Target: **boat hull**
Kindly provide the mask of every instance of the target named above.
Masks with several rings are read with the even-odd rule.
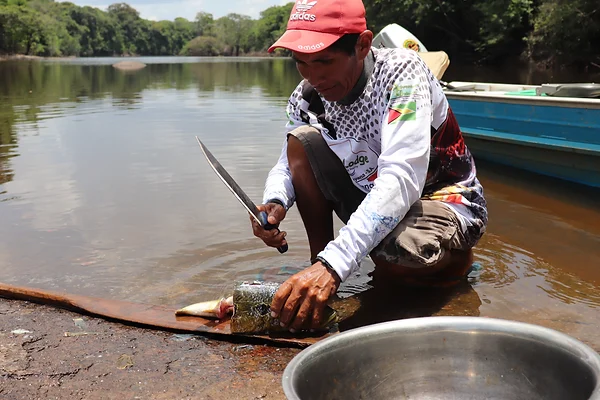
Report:
[[[447,97],[465,137],[466,143],[476,159],[482,159],[593,187],[600,187],[600,101],[586,100],[579,102],[572,100],[533,98],[514,96],[499,96],[462,93],[447,93]]]

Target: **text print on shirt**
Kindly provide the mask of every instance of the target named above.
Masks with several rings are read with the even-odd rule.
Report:
[[[374,185],[374,181],[377,176],[377,163],[379,155],[369,145],[366,139],[360,139],[349,137],[330,144],[331,148],[335,153],[344,157],[343,163],[350,176],[358,187],[367,193]]]

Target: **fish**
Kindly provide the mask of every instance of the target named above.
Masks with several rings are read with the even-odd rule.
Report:
[[[182,316],[180,315],[196,316],[214,319],[225,319],[233,310],[233,296],[216,300],[207,301],[193,304],[180,309],[176,310],[176,315]]]
[[[272,300],[279,286],[278,283],[258,281],[244,281],[235,284],[233,296],[216,300],[193,304],[176,311],[176,315],[188,315],[219,319],[230,318],[231,333],[248,334],[255,334],[287,331],[289,329],[281,327],[279,319],[271,317],[271,306]],[[326,331],[332,328],[338,321],[337,313],[333,308],[326,306],[323,321],[315,331]]]

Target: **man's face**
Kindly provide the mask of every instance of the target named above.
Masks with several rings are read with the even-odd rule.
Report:
[[[356,55],[349,55],[343,51],[325,49],[319,52],[310,54],[295,52],[294,51],[292,57],[296,63],[297,68],[302,77],[308,81],[327,101],[338,101],[344,98],[352,89],[360,76],[363,64],[362,59]]]

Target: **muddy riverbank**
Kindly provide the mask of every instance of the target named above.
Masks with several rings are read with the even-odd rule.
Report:
[[[28,302],[0,299],[0,398],[4,400],[61,399],[107,400],[112,399],[250,399],[285,399],[281,387],[281,378],[284,368],[300,349],[220,341],[197,335],[187,335],[132,327]]]
[[[131,326],[43,305],[23,301],[0,299],[0,400],[53,399],[75,400],[124,399],[204,399],[208,400],[231,399],[285,399],[281,386],[281,380],[285,367],[301,349],[228,336],[193,335]],[[342,331],[386,320],[430,316],[480,316],[480,298],[470,284],[464,283],[452,289],[424,293],[420,299],[413,293],[370,291],[361,296],[361,304],[372,312],[354,311],[355,315],[339,324]],[[598,325],[596,320],[579,316],[569,316],[556,312],[527,314],[513,319],[548,327],[566,333],[600,352],[600,343],[597,338]],[[375,312],[374,303],[405,305]],[[495,298],[482,295],[483,304],[496,302]],[[339,304],[335,307],[344,314],[351,310],[340,309]],[[510,312],[503,310],[502,315],[510,318]],[[348,301],[345,305],[350,308],[356,302]]]

